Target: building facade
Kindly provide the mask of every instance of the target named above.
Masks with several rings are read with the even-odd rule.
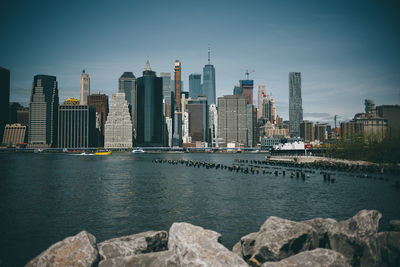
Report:
[[[253,95],[254,81],[252,80],[240,80],[240,85],[241,95],[245,97],[247,101],[247,104],[253,104]]]
[[[304,141],[309,142],[315,141],[314,140],[315,133],[314,128],[314,124],[312,121],[304,120],[300,125],[300,137],[303,138]]]
[[[268,96],[263,99],[263,108],[262,108],[264,112],[263,117],[265,120],[273,124],[275,124],[275,101],[272,96]]]
[[[292,137],[296,137],[300,136],[300,125],[303,120],[302,98],[301,95],[301,72],[290,72],[289,75],[289,112],[290,130],[290,134]]]
[[[86,105],[75,104],[72,102],[65,101],[64,104],[59,106],[58,125],[58,148],[84,148],[93,147],[97,146],[96,142],[95,126],[96,128],[96,115],[95,110],[93,107]]]
[[[216,84],[215,69],[213,65],[211,65],[210,60],[210,50],[208,50],[208,64],[204,66],[203,71],[203,76],[202,95],[207,95],[207,99],[208,105],[215,104],[216,104]]]
[[[105,136],[104,147],[109,148],[127,148],[132,147],[132,123],[128,105],[124,93],[117,93],[112,95],[111,104],[107,118],[105,126]]]
[[[259,85],[258,88],[257,106],[257,119],[263,118],[264,116],[264,105],[263,107],[264,98],[268,97],[267,96],[266,90],[266,86],[264,85]]]
[[[189,117],[189,135],[191,138],[191,142],[201,141],[202,142],[208,142],[208,124],[209,108],[207,104],[207,99],[202,97],[196,99],[189,99],[186,105],[186,109],[188,113]]]
[[[57,81],[55,76],[41,75],[36,75],[34,78],[31,94],[29,112],[30,110],[29,119],[29,133],[28,135],[30,147],[55,147],[57,144],[58,109],[59,102]]]
[[[98,139],[98,145],[100,146],[104,146],[105,124],[107,119],[107,115],[109,111],[109,99],[107,95],[98,93],[100,94],[92,94],[88,96],[88,104],[89,106],[94,108],[97,114],[96,118],[98,118],[98,122],[100,130],[100,136]]]
[[[86,105],[87,103],[87,98],[90,94],[90,79],[89,74],[85,73],[85,70],[83,70],[81,75],[80,82],[80,104],[82,105]]]
[[[21,145],[25,143],[26,135],[26,126],[18,123],[14,124],[6,124],[2,141],[2,144],[14,146],[19,145]]]
[[[388,128],[388,137],[393,138],[400,138],[400,105],[382,105],[376,107],[377,113],[378,116],[383,118],[383,119],[387,120]]]
[[[211,147],[217,147],[219,146],[218,141],[218,113],[217,106],[214,104],[210,105],[209,106],[209,142]]]
[[[9,104],[10,90],[10,71],[7,69],[0,67],[0,140],[2,140],[5,127],[8,122],[9,118],[9,108],[10,102]]]
[[[164,116],[169,117],[171,117],[171,73],[167,72],[162,72],[161,71],[160,76],[162,79],[162,89],[164,101]]]
[[[202,74],[196,74],[194,73],[189,75],[189,95],[192,99],[196,99],[201,95],[202,95],[201,75]]]
[[[319,140],[320,142],[324,142],[327,138],[328,137],[327,132],[328,123],[318,123],[318,121],[315,125],[314,129],[315,135],[315,140]]]
[[[247,104],[246,118],[247,130],[247,146],[249,147],[253,147],[257,145],[256,140],[256,117],[257,115],[255,106],[252,104]]]
[[[143,76],[137,79],[137,123],[136,146],[142,146],[147,147],[154,146],[158,147],[163,146],[163,142],[166,125],[163,114],[163,95],[162,78],[156,76],[155,72],[151,70],[149,62],[147,63],[144,71],[143,72]]]
[[[247,146],[247,102],[246,98],[242,96],[232,95],[226,95],[226,96],[218,98],[218,140],[221,141],[220,145],[226,147],[228,143],[238,143],[236,144]]]

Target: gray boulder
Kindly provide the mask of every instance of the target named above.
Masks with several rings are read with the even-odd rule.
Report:
[[[232,252],[239,255],[241,257],[245,260],[247,261],[254,254],[255,242],[258,232],[254,232],[256,233],[251,233],[247,235],[242,237],[240,241],[232,248]]]
[[[400,266],[400,232],[380,232],[375,236],[378,259],[376,266],[388,267],[391,266]],[[368,266],[365,263],[364,266]]]
[[[400,231],[400,220],[391,220],[390,222],[389,220],[390,230],[393,231]]]
[[[135,254],[162,251],[167,249],[168,233],[165,231],[150,231],[142,233],[110,239],[100,243],[98,245],[99,252],[101,259],[107,259],[119,257],[135,255]]]
[[[309,250],[314,248],[318,245],[317,240],[317,233],[311,226],[301,222],[296,222],[272,216],[265,221],[256,237],[252,256],[249,260],[249,263],[253,265],[258,266],[267,261],[278,261],[300,252]]]
[[[29,262],[26,266],[83,266],[94,266],[98,261],[99,255],[96,246],[96,238],[91,234],[85,231],[83,231],[78,234],[74,236],[68,237],[63,240],[56,243],[51,246],[46,250],[36,257]]]
[[[316,267],[350,267],[351,265],[347,262],[345,257],[341,254],[335,251],[327,249],[318,248],[310,251],[306,251],[287,258],[278,262],[265,262],[261,267],[285,267],[289,266],[294,267],[301,267],[305,266]]]
[[[162,251],[160,252],[156,252],[143,254],[139,254],[130,256],[111,258],[112,259],[103,260],[99,263],[99,267],[115,267],[119,266],[126,267],[130,266],[143,267],[179,267],[177,255],[172,251]]]
[[[169,250],[174,252],[178,258],[179,266],[212,266],[216,267],[221,266],[248,266],[244,260],[236,254],[235,254],[219,243],[220,234],[214,231],[203,229],[202,227],[196,226],[186,223],[173,223],[169,231],[169,235],[168,246]]]

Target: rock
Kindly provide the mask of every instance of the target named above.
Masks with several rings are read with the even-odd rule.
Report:
[[[382,216],[381,212],[374,210],[360,210],[356,215],[349,219],[343,222],[340,222],[340,225],[345,227],[339,227],[352,235],[356,235],[359,237],[371,236],[377,233],[379,226],[379,222]]]
[[[68,237],[63,240],[56,243],[51,246],[46,250],[29,262],[26,266],[94,266],[97,262],[99,257],[98,252],[96,246],[96,238],[91,234],[85,231],[83,231],[78,234],[74,236]]]
[[[169,234],[168,246],[169,250],[174,252],[177,255],[179,266],[216,266],[214,267],[223,266],[248,266],[242,258],[230,251],[219,242],[220,234],[214,231],[203,229],[202,227],[196,226],[186,223],[173,223],[170,229]]]
[[[175,252],[171,251],[163,251],[161,252],[156,252],[143,254],[139,254],[130,256],[111,258],[112,259],[103,260],[99,263],[99,267],[109,267],[124,266],[129,267],[127,266],[146,267],[179,267],[178,260],[177,256],[176,256]]]
[[[393,231],[400,231],[400,220],[391,220],[390,222],[389,220],[390,230]]]
[[[300,252],[316,248],[318,244],[317,241],[318,240],[316,231],[311,226],[301,222],[296,222],[272,216],[265,221],[257,235],[255,241],[254,251],[249,261],[253,265],[257,266],[266,261],[278,261]]]
[[[375,235],[377,245],[378,263],[374,266],[383,266],[381,267],[390,266],[400,266],[400,232],[381,232]]]
[[[152,252],[162,251],[167,249],[167,243],[168,233],[165,231],[150,231],[141,233],[107,240],[98,244],[99,252],[101,259],[107,259],[125,256],[129,256],[141,253],[145,253]]]
[[[341,254],[335,251],[328,249],[317,248],[313,250],[309,251],[302,252],[298,254],[292,256],[278,262],[265,262],[261,267],[284,267],[288,266],[295,267],[305,266],[320,267],[350,267],[351,265],[347,262],[345,257]]]
[[[242,237],[240,241],[236,244],[232,250],[235,254],[237,254],[245,260],[247,261],[254,253],[255,240],[258,234],[258,232],[254,232],[256,233],[251,233],[247,235]]]
[[[327,218],[328,219],[322,218],[316,218],[314,219],[308,220],[302,222],[311,226],[316,230],[318,239],[318,247],[321,248],[330,248],[328,233],[332,228],[336,227],[337,221],[333,219]]]

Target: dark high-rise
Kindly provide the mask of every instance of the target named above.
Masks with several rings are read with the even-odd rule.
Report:
[[[99,146],[103,146],[104,144],[105,125],[107,118],[108,110],[109,112],[108,96],[104,94],[92,94],[88,96],[87,101],[87,102],[89,106],[94,108],[98,115],[99,123],[101,131],[101,136],[98,141],[99,141]]]
[[[254,81],[252,80],[240,80],[240,87],[241,95],[245,97],[247,101],[247,104],[253,104],[253,95]]]
[[[3,138],[3,136],[4,130],[9,118],[9,107],[10,85],[10,71],[4,68],[0,67],[0,142]]]
[[[145,70],[143,72],[143,76],[137,79],[137,125],[136,146],[153,147],[163,146],[163,139],[164,123],[162,106],[163,94],[162,78],[156,76],[155,72],[151,70],[149,62],[147,62]]]
[[[203,76],[202,95],[206,95],[207,99],[208,105],[215,104],[216,104],[216,87],[215,70],[214,66],[210,64],[210,48],[208,51],[208,64],[204,66],[203,71]]]
[[[189,77],[189,96],[193,99],[197,99],[199,95],[203,94],[202,93],[201,76],[201,74],[190,74]]]
[[[132,72],[124,72],[119,79],[119,87],[118,92],[121,93],[125,93],[125,98],[128,104],[129,109],[133,126],[133,130],[135,133],[136,129],[136,122],[137,112],[136,99],[137,95],[136,90],[136,78]]]
[[[209,109],[207,103],[207,98],[200,97],[197,99],[188,100],[188,102],[186,105],[186,109],[189,115],[189,135],[192,139],[192,142],[199,141],[204,142],[208,142],[208,111]]]
[[[303,120],[302,98],[301,95],[301,72],[290,72],[289,75],[289,110],[290,132],[291,137],[300,137],[300,125]]]
[[[57,140],[58,110],[59,101],[57,80],[55,76],[43,75],[36,75],[33,82],[30,102],[29,135],[29,146],[34,147],[47,147],[56,146]]]

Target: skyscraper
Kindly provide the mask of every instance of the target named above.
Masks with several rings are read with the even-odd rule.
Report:
[[[59,102],[57,81],[55,76],[41,75],[36,75],[33,82],[30,101],[29,132],[29,146],[34,147],[43,147],[56,146],[57,138],[58,112],[58,108]]]
[[[156,76],[156,72],[151,70],[149,62],[147,62],[145,70],[143,72],[143,76],[137,79],[137,126],[136,145],[149,147],[151,146],[155,147],[163,146],[163,136],[166,125],[163,117],[162,102],[163,97],[162,78]]]
[[[292,137],[296,137],[300,136],[300,124],[303,120],[302,98],[301,97],[301,72],[290,72],[289,75],[289,112],[290,130],[290,134]]]
[[[175,94],[174,92],[175,99],[174,103],[175,103],[174,113],[173,130],[174,131],[173,136],[173,146],[181,146],[182,140],[182,120],[181,101],[180,99],[181,95],[180,91],[181,83],[181,64],[179,60],[175,60],[174,74]]]
[[[203,76],[202,95],[207,95],[207,101],[209,105],[214,104],[216,104],[216,87],[215,70],[214,66],[210,64],[210,49],[208,49],[208,64],[204,66],[203,71]]]
[[[263,112],[264,110],[263,117],[264,119],[272,124],[275,124],[275,103],[274,99],[271,94],[270,96],[265,97],[263,101]]]
[[[187,102],[186,107],[189,117],[189,135],[193,142],[198,141],[204,142],[208,142],[208,108],[207,101],[206,97],[201,97],[197,99],[189,99]]]
[[[252,80],[242,80],[238,81],[240,82],[241,95],[245,97],[247,101],[248,104],[253,104],[253,95],[254,81]]]
[[[201,76],[201,74],[196,74],[194,73],[189,75],[189,96],[193,99],[197,99],[199,95],[203,94],[202,93]]]
[[[84,71],[83,69],[80,81],[80,104],[82,105],[86,105],[87,103],[87,96],[91,95],[90,94],[90,79],[89,74],[85,73],[85,69]]]
[[[10,102],[9,104],[10,88],[10,71],[4,68],[0,67],[0,140],[2,140],[5,127],[8,121],[9,115],[9,108]]]
[[[94,108],[98,115],[100,128],[101,132],[101,136],[98,141],[99,141],[99,146],[103,146],[104,144],[105,124],[107,119],[107,115],[109,111],[108,96],[104,94],[92,94],[88,96],[88,105]]]
[[[265,85],[259,85],[258,88],[258,96],[257,101],[258,99],[257,114],[257,119],[263,118],[264,113],[263,110],[263,101],[266,96],[267,98],[266,87]]]
[[[167,72],[162,72],[161,71],[160,76],[162,79],[162,87],[164,102],[164,115],[167,117],[171,117],[171,109],[170,111],[171,103],[171,73]]]
[[[127,148],[132,147],[132,124],[127,101],[124,93],[117,93],[112,95],[111,104],[107,118],[105,126],[105,142],[104,146],[107,148]]]
[[[217,108],[215,104],[213,104],[209,106],[209,142],[212,147],[218,147],[218,113]]]
[[[304,139],[303,140],[307,142],[311,142],[314,141],[315,131],[314,125],[312,121],[304,120],[300,125],[300,137]]]
[[[128,104],[130,115],[131,113],[131,117],[133,128],[133,134],[137,133],[136,132],[137,109],[136,100],[137,95],[136,88],[136,78],[132,72],[124,72],[119,79],[118,92],[120,93],[124,93]]]

